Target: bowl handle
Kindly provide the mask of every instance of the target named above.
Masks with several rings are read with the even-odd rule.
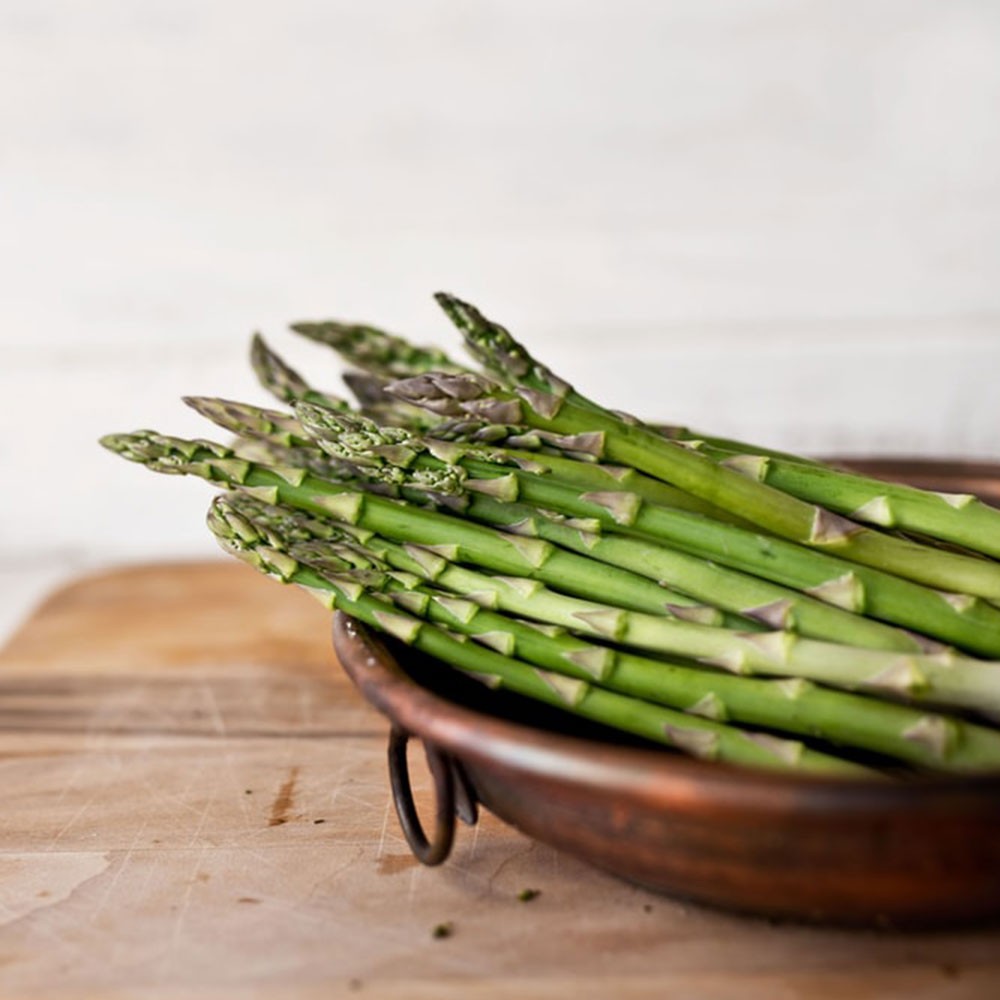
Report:
[[[413,854],[423,865],[432,866],[440,864],[448,857],[453,843],[456,813],[466,824],[473,825],[478,817],[476,798],[458,762],[431,744],[424,741],[424,750],[428,767],[433,779],[435,794],[435,821],[433,839],[428,839],[417,813],[412,794],[406,751],[410,734],[395,724],[390,731],[388,747],[388,768],[393,801],[402,831]]]

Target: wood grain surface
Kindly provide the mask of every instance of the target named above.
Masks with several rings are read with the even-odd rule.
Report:
[[[355,693],[332,660],[327,613],[305,596],[258,578],[243,566],[206,562],[136,567],[83,579],[57,592],[9,642],[0,662],[0,997],[358,997],[619,998],[670,996],[689,998],[985,998],[1000,995],[1000,931],[994,928],[911,936],[816,930],[731,917],[648,894],[531,842],[487,815],[474,830],[460,828],[453,856],[441,869],[422,869],[409,856],[392,814],[385,771],[385,724]],[[541,890],[530,903],[517,898],[526,887]],[[451,924],[450,937],[433,936],[441,923]],[[418,791],[427,789],[421,769],[415,768]]]

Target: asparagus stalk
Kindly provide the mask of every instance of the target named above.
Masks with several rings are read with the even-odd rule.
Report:
[[[744,732],[710,719],[693,716],[601,688],[581,678],[542,670],[483,645],[465,641],[432,624],[411,615],[364,588],[371,576],[355,572],[347,563],[321,573],[270,547],[266,536],[255,536],[252,523],[221,512],[216,504],[209,515],[209,525],[225,549],[274,578],[306,588],[328,608],[341,610],[373,627],[462,670],[487,677],[494,686],[500,686],[596,722],[664,744],[697,757],[748,766],[854,777],[872,776],[870,769],[809,748],[802,743],[762,734]]]
[[[1000,732],[962,720],[872,698],[824,688],[807,681],[773,681],[717,673],[659,660],[650,660],[610,646],[589,643],[563,632],[560,626],[607,640],[607,630],[592,623],[628,614],[606,606],[561,595],[529,580],[492,576],[456,565],[427,550],[402,546],[366,533],[349,532],[327,521],[310,518],[294,510],[273,507],[245,495],[235,494],[216,501],[216,510],[236,526],[247,520],[271,547],[290,554],[301,564],[322,568],[332,555],[357,568],[372,568],[384,574],[395,602],[406,610],[544,668],[583,679],[615,691],[718,720],[791,732],[882,754],[920,766],[951,770],[982,770],[1000,766]],[[492,609],[557,626],[555,630],[493,614]]]
[[[363,492],[357,482],[345,483],[321,478],[305,468],[261,463],[241,458],[231,449],[211,441],[174,438],[148,430],[127,434],[113,434],[100,439],[105,447],[152,470],[169,474],[189,474],[233,488],[242,488],[272,503],[279,501],[317,514],[331,516],[401,541],[440,547],[459,561],[471,562],[502,573],[536,578],[566,591],[584,596],[598,592],[616,606],[658,614],[681,614],[714,624],[721,622],[721,613],[637,574],[606,565],[589,557],[562,550],[541,540],[521,537],[445,514]],[[427,483],[433,487],[436,477],[430,476]]]
[[[507,447],[520,447],[560,454],[568,454],[582,461],[596,461],[594,450],[599,454],[603,447],[602,436],[598,431],[592,435],[572,436],[546,432],[524,425],[503,425],[481,420],[460,417],[444,420],[435,426],[435,437],[467,443],[503,444]],[[714,447],[729,454],[759,454],[805,464],[823,465],[818,461],[728,439],[696,434],[687,428],[673,425],[650,425],[667,440],[677,442],[694,450],[703,450],[704,446]],[[584,451],[573,447],[575,437],[579,439]]]
[[[516,386],[512,390],[474,374],[425,374],[391,384],[387,389],[406,401],[452,417],[466,414],[503,423],[522,423],[558,433],[596,432],[604,434],[601,457],[635,468],[733,512],[776,535],[949,591],[1000,601],[1000,565],[931,548],[878,532],[745,476],[666,439],[649,427],[632,423],[575,392],[572,387],[535,360],[503,328],[485,319],[476,309],[450,296],[438,295],[438,300],[465,336],[468,348],[485,366]]]
[[[941,648],[922,636],[929,635],[985,656],[1000,656],[1000,611],[982,601],[928,590],[919,585],[783,542],[672,510],[639,503],[627,493],[577,493],[522,469],[493,468],[481,461],[464,464],[485,477],[480,483],[428,456],[432,476],[423,479],[399,473],[373,477],[383,492],[406,484],[409,497],[430,487],[429,496],[454,502],[461,496],[462,510],[474,519],[526,533],[675,588],[675,604],[702,602],[770,627],[788,629],[810,637],[876,649],[937,652]],[[351,465],[365,449],[380,446],[383,454],[370,461],[400,460],[405,468],[420,441],[400,430],[381,430],[348,415],[303,406],[316,431],[347,426],[364,430],[339,436],[340,444],[353,443],[353,449],[330,448],[341,459],[332,472],[314,458],[287,459],[285,464],[304,464],[320,475],[344,479],[362,472],[372,477],[371,467]],[[266,413],[226,401],[196,400],[201,411],[236,432],[250,433],[269,426]],[[636,512],[633,533],[664,541],[675,548],[651,547],[631,538],[600,536],[597,529],[622,530],[622,510]],[[530,504],[570,514],[569,524],[538,513]],[[855,613],[860,612],[922,632],[911,635]],[[499,476],[505,477],[499,500],[490,495]],[[726,617],[720,623],[746,627],[746,623]],[[520,491],[529,505],[512,503]],[[483,493],[467,492],[476,485]]]
[[[363,372],[347,372],[343,378],[360,403],[363,412],[384,423],[395,424],[390,411],[383,408],[386,402],[384,388],[387,378],[402,378],[430,371],[462,372],[470,370],[438,350],[415,346],[403,338],[367,325],[325,321],[293,324],[292,329],[314,340],[332,347],[348,362],[360,368]],[[658,426],[657,430],[672,440],[691,441],[698,440],[734,452],[766,455],[800,462],[808,461],[800,457],[725,438],[710,437],[679,426]]]
[[[281,401],[287,403],[303,401],[335,409],[342,409],[347,405],[339,398],[313,389],[297,371],[284,362],[282,358],[268,346],[259,333],[252,337],[250,357],[252,367],[261,385]]]
[[[401,378],[429,371],[465,372],[469,369],[438,350],[419,347],[400,337],[367,325],[325,321],[316,323],[298,323],[292,325],[292,329],[314,340],[332,347],[348,362],[359,367],[363,371],[346,373],[343,378],[358,400],[363,412],[384,423],[395,424],[394,411],[386,408],[389,397],[383,392],[387,378]],[[658,426],[658,430],[671,440],[700,441],[734,452],[766,455],[800,462],[808,461],[800,457],[724,438],[710,437],[679,426]],[[278,396],[291,403],[293,398]],[[321,400],[308,400],[325,406]]]
[[[904,580],[781,540],[708,520],[696,514],[651,504],[627,490],[581,492],[559,481],[562,466],[505,465],[506,452],[440,444],[394,429],[388,431],[357,417],[303,405],[296,409],[305,427],[329,454],[356,465],[369,479],[421,488],[420,472],[452,473],[435,481],[437,490],[445,482],[455,497],[464,498],[466,515],[527,533],[664,582],[693,597],[774,627],[787,628],[808,636],[873,648],[919,650],[921,640],[852,612],[864,612],[987,655],[1000,655],[1000,611],[980,601],[955,599]],[[595,522],[601,532],[628,532],[656,540],[658,545],[591,532],[584,534],[540,516],[533,507]],[[394,466],[386,476],[380,475],[386,465]]]
[[[581,536],[578,528],[595,529],[599,527],[592,519],[567,525],[548,523],[539,530],[549,541],[652,578],[661,586],[677,587],[683,595],[678,605],[690,605],[700,602],[727,608],[742,617],[716,616],[704,609],[696,612],[704,618],[709,614],[719,623],[748,629],[755,620],[774,627],[776,615],[789,628],[796,621],[795,608],[799,602],[816,604],[812,612],[805,612],[803,633],[836,640],[845,630],[845,625],[857,624],[855,644],[864,645],[868,635],[872,648],[919,650],[920,644],[910,637],[875,622],[864,620],[750,577],[727,581],[727,572],[680,553],[662,553],[651,563],[645,558],[646,548],[633,542],[621,547],[618,540],[598,541],[596,551],[589,535]],[[345,423],[326,424],[335,417],[329,409],[300,404],[303,413],[319,434],[331,428],[337,432],[337,440],[322,441],[335,457],[334,480],[363,478],[367,487],[383,492],[403,490],[404,496],[426,502],[425,487],[431,486],[430,498],[467,509],[468,503],[447,486],[454,472],[432,458],[429,478],[411,477],[393,467],[372,480],[369,467],[382,460],[372,453],[360,468],[350,463],[357,463],[362,449],[375,449],[407,466],[420,440],[402,428],[380,426],[358,415],[341,414]],[[187,397],[184,401],[217,424],[243,437],[273,438],[277,442],[279,462],[284,449],[294,446],[303,466],[324,475],[321,463],[301,447],[303,441],[317,444],[298,424],[287,421],[279,426],[273,413],[253,406],[215,398]],[[504,526],[517,508],[486,504],[484,510],[499,517]],[[242,448],[241,456],[268,461],[268,454]],[[602,483],[602,471],[595,468],[592,486]],[[359,438],[359,443],[351,449],[346,444],[348,438]],[[650,574],[650,565],[656,565],[658,573]],[[280,433],[272,436],[268,429],[277,428]]]
[[[654,503],[705,514],[719,521],[748,525],[746,521],[727,511],[627,466],[601,464],[590,449],[600,449],[600,434],[593,438],[588,435],[571,437],[535,431],[529,428],[474,421],[455,420],[438,423],[426,433],[433,440],[486,447],[494,451],[500,447],[510,461],[524,468],[549,472],[562,482],[579,487],[584,491],[626,490]]]
[[[384,391],[388,380],[365,372],[349,371],[343,374],[343,379],[357,401],[363,414],[385,425],[406,427],[411,429],[430,432],[440,423],[428,411],[405,403]]]
[[[461,372],[468,371],[467,367],[455,362],[439,349],[414,345],[402,338],[368,325],[333,321],[305,322],[292,323],[290,327],[294,332],[332,348],[350,364],[371,374],[395,379],[407,377],[429,371]]]
[[[692,560],[677,552],[609,539],[594,542],[575,531],[536,517],[533,511],[491,501],[488,496],[473,496],[469,514],[495,524],[528,526],[548,540],[673,585],[694,598],[773,626],[788,627],[805,635],[878,648],[915,649],[914,639],[828,605],[767,584],[753,576],[732,576],[704,562],[705,558],[841,604],[849,611],[864,612],[988,656],[1000,656],[1000,611],[980,601],[933,592],[910,582],[795,545],[650,504],[629,490],[592,489],[582,495],[557,481],[566,475],[589,487],[616,485],[616,471],[549,456],[541,462],[524,453],[492,451],[457,451],[452,446],[450,455],[477,478],[506,477],[507,501],[519,495],[529,503],[597,522],[607,531],[628,530],[672,545],[700,558]],[[306,405],[300,409],[316,435],[326,435],[325,445],[347,461],[363,458],[370,464],[392,457],[406,465],[421,452],[449,453],[449,449],[398,431],[359,421],[344,410],[335,413]],[[273,436],[283,445],[310,442],[300,422],[283,414],[226,400],[192,397],[186,400],[201,413],[237,434]],[[420,454],[424,467],[444,468],[440,460]],[[483,459],[511,460],[517,468],[491,464]],[[460,472],[453,481],[460,486],[464,477]],[[370,453],[372,448],[384,451],[382,456]]]
[[[304,433],[300,423],[296,417],[285,412],[262,407],[252,406],[235,401],[216,397],[184,396],[183,402],[210,421],[242,437],[265,438],[284,448],[307,448],[316,446]],[[341,403],[340,409],[346,412],[346,404]]]
[[[815,465],[831,468],[828,464],[812,459],[732,439],[702,434],[684,426],[656,424],[655,428],[664,438],[682,443],[699,451],[702,445],[724,451],[730,455],[743,454],[758,455],[810,465]]]
[[[738,518],[677,489],[625,467],[580,462],[557,454],[538,455],[531,452],[505,447],[502,452],[494,448],[482,453],[528,470],[551,475],[562,482],[579,487],[583,492],[628,491],[658,504],[693,511],[736,523]],[[214,397],[184,396],[185,403],[216,424],[242,437],[270,438],[283,447],[317,448],[317,441],[306,431],[298,417],[246,403]],[[362,413],[387,437],[396,434],[396,428],[415,432],[419,430],[410,419],[389,420],[384,424],[363,411],[367,396],[361,391]],[[317,417],[326,411],[333,410],[349,419],[353,412],[343,402],[336,406],[319,405],[311,412]],[[400,433],[391,441],[381,441],[376,444],[410,443],[417,440],[410,435]],[[422,451],[435,446],[420,441],[418,446]],[[439,440],[433,430],[428,434],[435,441]]]
[[[739,473],[804,500],[821,504],[829,509],[875,526],[922,534],[1000,559],[1000,510],[983,503],[971,494],[939,493],[887,482],[821,465],[808,464],[764,454],[739,453],[704,442],[688,441],[686,446]]]
[[[533,577],[562,590],[586,596],[601,592],[610,604],[633,610],[661,611],[660,605],[644,609],[635,595],[652,582],[560,549],[540,539],[506,534],[452,517],[321,480],[303,470],[277,470],[236,458],[231,449],[211,442],[170,438],[147,431],[103,437],[102,445],[155,471],[196,475],[231,488],[247,490],[270,503],[279,502],[350,523],[398,541],[435,546],[451,560],[477,563],[507,574]],[[745,634],[666,617],[677,641],[673,652],[733,672],[808,678],[851,690],[870,690],[909,700],[993,712],[1000,710],[1000,664],[962,658],[952,653],[921,655],[861,649],[806,639],[781,631]]]

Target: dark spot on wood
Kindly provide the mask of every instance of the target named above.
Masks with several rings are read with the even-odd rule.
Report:
[[[48,890],[42,890],[37,893],[37,898],[48,898],[53,894]]]
[[[352,978],[348,983],[348,988],[352,991],[357,991],[362,989],[363,985],[363,981],[358,978]]]
[[[295,789],[300,769],[296,766],[290,769],[287,779],[281,786],[271,806],[268,827],[282,825],[288,821],[290,811],[293,805]]]
[[[436,925],[433,929],[432,936],[435,939],[443,939],[452,936],[454,930],[454,926],[452,922],[448,921]]]
[[[203,872],[199,872],[196,877],[197,881],[203,883],[210,881],[210,874]]]
[[[652,905],[648,903],[643,905],[643,911],[647,913],[651,913],[653,909]]]
[[[385,854],[377,859],[377,872],[381,875],[392,875],[397,873],[417,866],[419,863],[415,857],[409,853],[401,854]]]
[[[540,890],[532,888],[525,888],[520,891],[517,898],[521,902],[530,902],[535,899],[541,894]]]
[[[248,788],[244,790],[244,794],[247,795],[251,795],[253,794],[253,790]]]
[[[952,979],[956,979],[960,977],[960,968],[956,963],[946,962],[941,964],[940,968],[943,975],[947,978]]]
[[[326,820],[322,818],[318,818],[313,820],[313,823],[317,825],[322,824],[326,822]]]
[[[258,904],[261,902],[259,899],[252,897],[245,896],[237,898],[237,902],[243,904]]]

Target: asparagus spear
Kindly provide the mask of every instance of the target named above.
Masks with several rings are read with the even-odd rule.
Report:
[[[536,471],[553,473],[558,479],[587,491],[627,490],[659,504],[702,513],[739,524],[741,519],[664,483],[626,467],[584,463],[556,454],[539,455],[505,446],[504,454],[511,463]],[[283,447],[316,448],[316,440],[306,432],[297,416],[246,403],[217,397],[185,396],[183,401],[209,420],[241,437],[271,438]],[[422,430],[420,418],[411,418],[409,412],[427,413],[416,408],[409,408],[401,420],[401,411],[381,405],[387,398],[401,408],[406,405],[380,392],[371,382],[384,386],[385,382],[357,373],[347,373],[344,378],[352,387],[359,378],[356,394],[362,407],[361,414],[376,422],[376,426],[399,427],[413,431]],[[315,413],[331,410],[349,416],[353,412],[344,401],[325,396],[328,402],[316,402],[300,396],[289,399],[293,404],[300,402],[312,403],[318,408]],[[574,441],[549,434],[546,439],[561,446],[561,450],[572,452],[572,446],[587,447],[586,440]],[[508,437],[510,444],[534,445],[531,434]],[[374,415],[389,412],[393,419],[383,422]],[[428,429],[430,436],[438,441],[437,428]],[[407,437],[401,436],[399,441],[410,441]]]
[[[262,386],[278,399],[286,403],[292,403],[299,400],[335,409],[342,409],[346,406],[343,399],[312,389],[298,372],[284,362],[282,358],[267,345],[259,333],[252,337],[250,357],[252,366]]]
[[[739,473],[806,501],[817,503],[857,520],[883,527],[922,534],[1000,559],[1000,510],[983,503],[971,494],[939,493],[887,482],[821,465],[807,464],[764,454],[738,453],[705,442],[689,441],[686,446]]]
[[[820,461],[732,439],[702,434],[684,426],[655,424],[655,429],[663,436],[669,440],[680,442],[699,451],[701,445],[719,449],[732,455],[741,454],[761,455],[794,462],[831,468],[829,465]]]
[[[603,594],[608,603],[628,609],[660,611],[660,607],[643,608],[644,598],[635,597],[649,581],[560,549],[540,539],[505,534],[449,516],[324,481],[302,470],[278,470],[237,458],[231,450],[213,442],[169,438],[149,431],[106,436],[101,442],[111,450],[154,471],[195,475],[231,488],[248,490],[271,503],[283,503],[359,526],[395,540],[439,547],[452,559],[477,563],[507,574],[536,578],[561,590],[582,595]],[[745,635],[668,617],[678,643],[673,652],[737,673],[756,673],[812,679],[848,689],[872,690],[911,700],[995,712],[1000,710],[1000,664],[962,658],[954,654],[912,655],[850,647],[806,639],[781,631]]]
[[[718,617],[705,608],[684,613],[747,630],[754,621],[775,627],[777,617],[785,628],[797,622],[796,609],[801,603],[815,606],[802,615],[802,633],[835,640],[847,630],[854,645],[868,645],[877,649],[921,650],[921,643],[908,635],[750,577],[729,573],[701,559],[664,551],[651,561],[646,558],[648,547],[616,539],[594,540],[589,533],[600,526],[591,519],[558,524],[548,519],[537,534],[556,544],[654,579],[661,586],[677,587],[683,595],[678,605],[708,604],[733,611],[733,615]],[[370,467],[378,458],[358,467],[359,449],[336,448],[333,441],[326,441],[335,469],[334,479],[359,479],[366,488],[402,495],[425,503],[427,496],[468,513],[474,509],[449,486],[453,473],[439,462],[430,467],[430,477],[409,476],[390,468],[373,480]],[[186,402],[218,425],[244,437],[268,437],[267,428],[275,424],[271,414],[249,404],[204,397],[186,397]],[[380,427],[363,417],[341,413],[347,425],[332,424],[342,438],[361,437],[365,447],[376,448],[406,465],[419,438],[398,427]],[[484,502],[482,506],[487,515],[479,519],[507,525],[515,511],[524,510],[523,517],[535,514],[533,510]],[[323,430],[334,415],[325,408],[300,403],[307,418]],[[306,468],[324,475],[321,463],[304,447],[295,448]],[[316,439],[301,437],[307,431],[296,427],[290,443],[300,447],[305,440],[316,446]],[[594,467],[591,485],[600,485],[610,473]],[[267,460],[267,452],[259,453],[242,449],[242,457]],[[277,453],[279,457],[290,444],[281,436]],[[377,435],[364,433],[370,427]],[[349,429],[361,428],[356,435]]]
[[[389,426],[400,426],[429,432],[440,423],[428,411],[405,403],[387,393],[384,387],[389,383],[384,378],[364,372],[348,371],[343,374],[343,380],[358,402],[361,412],[367,416]]]
[[[475,308],[448,295],[438,295],[438,300],[465,336],[468,348],[489,368],[516,386],[512,390],[475,374],[424,374],[391,384],[387,389],[406,401],[448,416],[470,415],[503,423],[522,423],[560,433],[598,432],[604,435],[601,457],[638,469],[748,519],[780,537],[845,556],[854,561],[953,592],[1000,600],[1000,565],[923,546],[907,540],[880,533],[756,481],[667,440],[651,428],[628,421],[576,393],[572,387],[535,360],[503,328],[485,319]]]
[[[313,447],[315,443],[304,434],[300,423],[295,416],[282,411],[248,405],[235,401],[216,397],[184,396],[183,402],[210,421],[241,436],[267,439],[284,448]],[[346,411],[346,404],[342,403],[340,408]]]
[[[421,488],[420,472],[451,473],[435,481],[437,490],[445,483],[453,495],[464,498],[467,516],[537,535],[547,540],[665,582],[698,599],[776,627],[789,628],[804,635],[873,648],[919,650],[919,641],[896,630],[849,612],[865,612],[987,655],[1000,655],[1000,611],[978,600],[949,598],[913,583],[787,542],[711,521],[695,514],[651,504],[627,490],[583,492],[559,482],[562,466],[554,467],[501,464],[509,458],[505,452],[439,444],[396,429],[387,430],[354,415],[334,413],[306,405],[297,408],[302,423],[329,454],[358,465],[358,471],[373,480]],[[538,515],[534,507],[596,522],[602,531],[635,533],[662,543],[654,546],[630,539],[580,533]],[[777,586],[757,577],[773,579],[787,586]],[[394,466],[385,477],[380,474],[386,465]],[[719,563],[745,572],[722,569]],[[795,589],[822,599],[816,601]]]
[[[388,378],[398,379],[431,371],[463,372],[471,370],[437,349],[420,347],[412,344],[404,338],[367,325],[330,321],[294,323],[290,326],[293,330],[313,340],[334,348],[347,362],[363,370],[344,374],[344,379],[359,402],[364,413],[394,426],[399,412],[388,405],[384,387]],[[668,438],[679,440],[699,439],[736,451],[767,454],[792,459],[796,457],[723,438],[710,438],[695,434],[687,428],[674,426],[659,428]],[[399,425],[410,426],[412,421],[406,420]],[[324,405],[321,400],[310,400]]]
[[[291,325],[293,330],[334,348],[348,362],[361,368],[362,372],[347,372],[343,378],[358,400],[363,412],[384,423],[395,424],[394,411],[388,407],[384,387],[388,378],[402,378],[428,371],[462,372],[470,370],[438,350],[419,347],[400,337],[366,325],[326,321],[315,323],[299,323]],[[671,440],[700,441],[737,453],[760,454],[802,462],[806,459],[725,438],[709,437],[679,426],[658,426],[657,430]],[[400,425],[410,426],[408,421]]]
[[[391,378],[402,378],[428,371],[463,372],[469,369],[450,358],[440,349],[413,345],[402,338],[368,325],[333,321],[305,322],[290,323],[291,330],[312,340],[333,348],[349,363],[371,374]]]
[[[540,531],[549,541],[653,578],[662,586],[676,587],[686,595],[678,604],[710,603],[714,607],[724,607],[741,617],[723,616],[718,622],[748,629],[754,621],[774,626],[778,617],[784,627],[791,627],[801,617],[802,633],[837,641],[847,633],[855,644],[912,651],[922,648],[915,639],[875,622],[865,620],[742,574],[732,574],[685,554],[664,552],[650,562],[644,546],[612,540],[593,543],[576,529],[596,527],[592,520],[568,525],[547,524]],[[273,439],[278,443],[277,459],[287,464],[298,464],[324,475],[321,462],[300,446],[306,441],[315,444],[296,423],[287,420],[280,424],[272,411],[216,398],[186,397],[184,401],[215,423],[243,437]],[[362,437],[365,446],[394,456],[406,466],[419,439],[397,427],[382,428],[363,417],[342,414],[348,425],[330,425],[343,437]],[[367,484],[384,492],[402,484],[409,498],[426,499],[420,491],[431,484],[433,498],[451,500],[440,495],[452,473],[438,462],[431,470],[444,476],[431,475],[430,479],[414,478],[412,490],[406,491],[403,473],[390,472]],[[371,470],[350,467],[350,461],[358,461],[358,448],[334,450],[332,441],[325,442],[336,456],[334,479],[355,478]],[[334,415],[326,409],[300,403],[307,418],[322,430]],[[487,513],[499,514],[501,524],[509,524],[509,516],[518,508],[483,505]],[[609,472],[591,467],[591,485],[602,485]],[[268,453],[241,448],[240,456],[268,461]],[[281,454],[294,445],[299,462],[285,462]],[[795,609],[801,604],[815,606],[798,617]],[[360,428],[358,434],[351,434],[352,427]],[[352,468],[345,477],[342,467]],[[375,433],[364,433],[370,427]]]
[[[128,434],[108,435],[100,440],[105,447],[154,471],[172,474],[190,474],[234,488],[246,489],[273,503],[279,501],[316,513],[334,517],[400,540],[442,547],[457,558],[504,573],[534,577],[581,596],[601,592],[611,604],[655,614],[685,614],[713,624],[721,621],[720,613],[641,576],[556,547],[538,539],[524,538],[445,514],[363,492],[357,483],[335,482],[318,476],[301,467],[261,463],[241,458],[231,449],[211,441],[174,438],[148,430]]]
[[[732,515],[662,482],[640,474],[630,468],[581,462],[556,454],[539,455],[506,447],[502,451],[504,461],[540,473],[548,473],[557,479],[587,492],[626,490],[658,504],[697,512],[735,523],[743,523]],[[297,417],[246,403],[214,397],[188,396],[183,398],[185,403],[216,424],[242,437],[272,438],[283,447],[317,448],[316,439],[310,436]],[[362,415],[377,422],[373,425],[419,432],[410,419],[390,420],[384,424],[365,412],[363,399]],[[315,414],[331,409],[349,417],[353,411],[343,403],[335,407],[320,405]],[[400,433],[399,442],[409,442],[411,438]],[[499,456],[502,452],[491,448],[489,454]],[[428,435],[437,441],[437,434],[432,430]],[[392,435],[395,431],[385,430],[383,434]],[[420,442],[420,449],[429,447]]]
[[[481,644],[468,642],[412,615],[365,589],[372,576],[358,573],[348,564],[328,565],[324,572],[302,565],[286,553],[273,550],[267,537],[256,533],[251,522],[223,510],[216,503],[210,511],[209,525],[225,549],[276,579],[305,587],[328,608],[341,610],[375,628],[462,670],[488,677],[492,683],[586,718],[672,747],[698,757],[748,766],[858,777],[873,776],[867,768],[812,749],[798,742],[762,734],[744,732],[710,719],[693,716],[598,687],[587,680],[536,668]]]
[[[301,564],[322,568],[331,556],[356,567],[376,569],[392,582],[393,600],[404,609],[497,648],[512,645],[511,654],[542,667],[577,677],[619,692],[721,720],[791,732],[880,753],[921,766],[952,770],[977,770],[1000,766],[1000,733],[969,722],[863,696],[831,690],[806,681],[774,681],[728,675],[642,657],[607,645],[596,645],[566,634],[561,628],[546,629],[489,613],[492,609],[607,639],[607,629],[592,624],[626,614],[610,607],[561,595],[529,580],[492,576],[453,564],[441,556],[307,516],[292,509],[274,507],[238,493],[216,500],[216,511],[235,526],[247,520],[269,545],[291,555]]]
[[[512,461],[523,499],[576,517],[596,519],[608,530],[630,530],[746,572],[769,576],[786,585],[928,634],[987,656],[1000,656],[1000,612],[982,602],[926,590],[917,585],[792,544],[691,517],[647,503],[631,490],[606,488],[655,481],[547,455],[541,462],[524,452],[454,452],[453,456],[480,478],[511,476],[510,467],[491,468],[482,458]],[[512,525],[526,520],[550,540],[665,581],[694,597],[769,624],[792,628],[806,635],[879,648],[914,649],[914,643],[857,617],[846,619],[831,607],[775,589],[767,593],[767,585],[753,577],[733,590],[721,585],[738,582],[676,554],[613,542],[599,543],[599,549],[572,531],[532,519],[531,512],[491,502],[488,497],[475,497],[471,514],[494,523]],[[192,397],[188,403],[233,433],[275,435],[282,444],[310,442],[298,421],[279,413],[231,401]],[[382,447],[403,456],[427,450],[428,444],[400,431],[390,438],[374,424],[361,425],[345,410],[335,414],[308,405],[302,408],[317,433],[333,432],[356,446],[353,454],[340,454],[357,459],[360,449]],[[560,481],[566,476],[591,489],[583,495],[539,476],[548,473]],[[665,486],[668,500],[683,500],[684,495]],[[430,442],[430,449],[447,455],[448,450]],[[852,621],[855,629],[844,636]],[[631,523],[621,524],[626,513]]]
[[[460,419],[440,422],[426,432],[433,440],[488,447],[491,451],[501,447],[511,461],[525,468],[551,472],[557,479],[587,491],[626,490],[654,503],[705,514],[719,521],[748,525],[746,521],[727,511],[627,466],[601,464],[591,451],[600,449],[601,436],[592,437],[588,435],[571,437],[535,431],[529,428]]]

